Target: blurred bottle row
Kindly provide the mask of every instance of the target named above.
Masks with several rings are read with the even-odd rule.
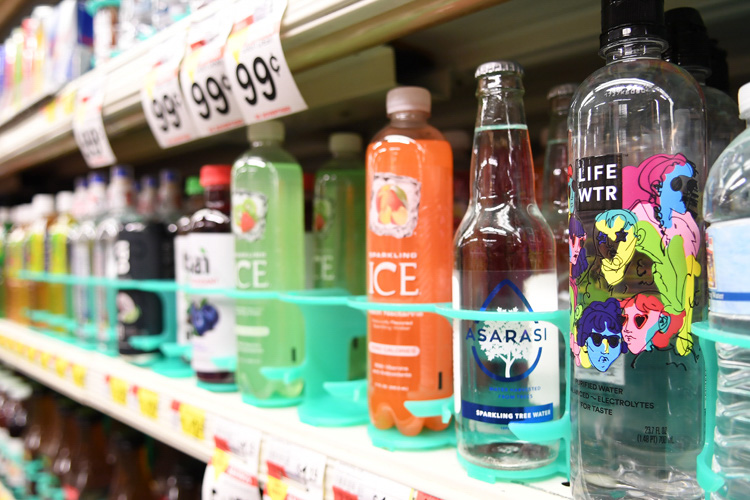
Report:
[[[205,465],[88,407],[83,406],[29,379],[0,367],[0,479],[16,498],[50,500],[155,499],[201,499],[201,483]]]

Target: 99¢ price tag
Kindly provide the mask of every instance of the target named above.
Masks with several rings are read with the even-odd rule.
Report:
[[[239,127],[244,125],[240,108],[232,92],[223,59],[225,42],[232,26],[230,9],[224,9],[193,25],[188,32],[188,49],[181,65],[180,80],[187,107],[192,117],[199,135],[206,136]]]
[[[140,412],[144,415],[154,420],[158,419],[159,399],[158,395],[156,392],[140,387],[137,390],[137,396]]]
[[[72,373],[74,384],[80,388],[84,388],[86,383],[86,376],[87,370],[85,366],[77,364],[74,364],[72,368]]]
[[[281,20],[287,4],[286,0],[272,1],[271,10],[264,8],[268,4],[236,4],[235,9],[238,15],[228,39],[224,55],[224,60],[232,89],[239,102],[242,115],[246,123],[250,124],[283,116],[307,109],[307,106],[299,91],[283,54],[279,35]]]
[[[121,405],[126,405],[128,396],[128,383],[120,378],[109,376],[109,384],[111,396],[113,401]]]
[[[114,164],[116,159],[106,135],[102,115],[104,92],[104,80],[100,79],[92,82],[79,90],[76,96],[75,109],[72,125],[75,140],[87,165],[92,168],[108,166]]]
[[[167,42],[156,53],[154,61],[150,71],[147,75],[141,93],[141,102],[147,122],[157,142],[161,148],[167,148],[193,140],[197,137],[197,133],[184,105],[179,80],[179,72],[180,64],[184,52],[185,32],[181,31]]]

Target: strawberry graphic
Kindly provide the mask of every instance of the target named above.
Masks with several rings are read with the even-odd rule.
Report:
[[[315,223],[315,227],[316,231],[322,231],[325,226],[326,221],[324,217],[320,214],[316,214]]]
[[[255,219],[247,212],[243,212],[241,216],[240,227],[242,232],[248,232],[252,230],[256,223]]]

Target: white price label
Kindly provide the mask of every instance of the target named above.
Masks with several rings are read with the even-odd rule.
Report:
[[[226,44],[224,59],[231,86],[240,106],[245,122],[249,124],[276,118],[307,109],[307,106],[299,91],[283,54],[279,33],[282,16],[287,4],[286,0],[275,0],[269,5],[265,3],[244,5],[238,4],[235,11],[239,13]]]
[[[274,494],[268,491],[272,484],[283,485],[283,490],[291,496],[306,500],[322,500],[324,496],[323,483],[327,459],[325,455],[284,441],[274,439],[269,437],[265,441],[265,453],[264,460],[269,480],[266,491],[266,497],[276,499]]]
[[[185,107],[179,80],[179,70],[183,55],[186,36],[186,31],[181,31],[178,35],[173,37],[156,52],[154,61],[148,74],[141,92],[141,101],[145,116],[153,135],[161,148],[167,148],[193,140],[198,135]]]
[[[329,463],[326,472],[327,482],[331,487],[334,500],[411,500],[413,491],[411,488],[398,483],[375,475],[360,469],[339,462]]]
[[[205,471],[202,487],[202,499],[207,500],[261,500],[258,484],[257,473],[252,471],[252,467],[225,451],[217,449]]]
[[[248,464],[257,475],[259,466],[260,450],[262,435],[260,431],[248,427],[237,423],[228,421],[220,417],[216,417],[213,431],[215,446],[220,449],[226,450],[240,458]]]
[[[75,110],[72,125],[75,140],[87,165],[92,168],[108,166],[115,163],[116,159],[107,138],[102,116],[102,109],[104,97],[104,79],[96,79],[80,89],[76,95]]]
[[[187,107],[192,117],[198,134],[204,136],[215,134],[245,125],[238,102],[233,95],[223,59],[225,43],[232,26],[231,9],[223,9],[209,17],[192,25],[188,33],[187,52],[181,66],[180,79]]]

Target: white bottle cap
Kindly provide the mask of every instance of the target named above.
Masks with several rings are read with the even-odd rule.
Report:
[[[274,120],[252,124],[248,127],[247,136],[250,142],[269,140],[273,140],[283,142],[285,138],[285,128],[283,123],[277,120]]]
[[[398,87],[390,90],[387,95],[386,100],[386,109],[388,115],[396,112],[405,111],[422,111],[428,113],[431,111],[431,97],[430,93],[427,89],[420,87],[407,86],[405,87]]]
[[[69,213],[73,206],[74,196],[73,192],[69,191],[62,191],[57,194],[55,200],[56,208],[57,213]]]
[[[739,108],[740,114],[740,118],[746,120],[750,119],[750,81],[742,86],[739,90],[738,97]]]
[[[470,150],[472,146],[472,139],[469,133],[464,130],[454,129],[456,130],[447,130],[442,133],[451,146],[454,151],[463,151]]]
[[[46,217],[54,214],[55,210],[55,203],[54,196],[49,194],[36,194],[32,199],[32,205],[35,217]]]
[[[357,153],[361,152],[362,148],[362,138],[359,134],[346,132],[332,133],[329,138],[329,151],[332,153],[348,152]]]

